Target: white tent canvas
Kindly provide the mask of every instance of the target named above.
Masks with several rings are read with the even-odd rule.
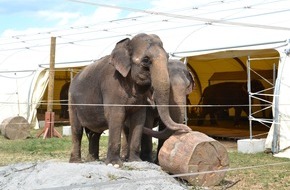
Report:
[[[278,74],[275,87],[273,105],[273,111],[274,121],[268,134],[266,141],[265,147],[274,151],[275,156],[281,157],[285,157],[290,158],[290,123],[289,125],[290,117],[290,100],[289,98],[290,90],[289,86],[290,76],[289,77],[290,68],[289,45],[287,49],[286,47],[284,52],[281,48],[281,55],[282,53],[281,59],[278,70]]]
[[[56,53],[56,67],[66,68],[89,64],[91,62],[78,62],[86,60],[94,60],[110,53],[116,42],[125,38],[129,38],[141,32],[157,34],[163,42],[165,50],[178,59],[199,54],[205,54],[213,51],[218,52],[220,47],[224,50],[255,49],[255,44],[287,40],[290,36],[290,27],[289,13],[290,1],[272,1],[251,0],[247,1],[183,1],[172,7],[164,6],[164,3],[156,4],[152,9],[144,11],[136,9],[119,10],[108,7],[96,7],[95,15],[85,23],[59,27],[37,29],[33,28],[23,31],[6,30],[0,37],[0,83],[1,87],[0,98],[0,122],[9,117],[24,116],[33,127],[37,127],[36,108],[40,103],[43,94],[48,82],[48,70],[43,65],[48,66],[49,61],[50,37],[55,35],[57,44]],[[276,86],[281,86],[275,89],[275,95],[279,108],[277,108],[279,118],[274,118],[280,130],[280,148],[287,149],[290,135],[287,123],[289,115],[287,99],[288,90],[287,79],[290,68],[286,61],[280,61]],[[285,46],[281,47],[273,46],[269,43],[269,47],[278,49],[282,56]],[[271,145],[271,131],[267,142]],[[108,12],[112,14],[103,14]],[[64,62],[68,64],[59,64]]]

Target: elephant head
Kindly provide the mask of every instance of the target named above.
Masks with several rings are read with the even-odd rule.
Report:
[[[191,129],[185,125],[174,122],[170,116],[168,107],[169,103],[170,84],[169,80],[169,76],[167,67],[168,61],[168,55],[164,49],[162,42],[157,35],[148,35],[143,33],[135,36],[131,40],[127,38],[117,43],[116,47],[112,52],[110,61],[123,77],[128,77],[126,76],[131,75],[132,80],[136,83],[136,90],[142,90],[144,86],[149,86],[151,85],[154,90],[154,99],[161,119],[168,128],[172,130],[179,130],[188,131]]]
[[[185,64],[182,62],[178,60],[169,60],[168,64],[168,68],[170,81],[170,94],[169,99],[170,99],[169,103],[171,106],[169,110],[170,110],[170,115],[174,121],[178,123],[184,123],[186,109],[185,109],[184,105],[188,104],[187,103],[186,97],[191,93],[195,85],[194,78],[194,77],[191,72],[189,72]],[[148,130],[147,126],[143,129],[143,133],[150,136],[161,139],[166,139],[175,132],[167,128],[164,129],[164,123],[160,122],[159,125],[159,131],[154,131]],[[155,98],[153,94],[153,96],[153,101]]]

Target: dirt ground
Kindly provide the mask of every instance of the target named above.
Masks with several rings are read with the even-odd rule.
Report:
[[[218,140],[219,142],[223,144],[223,145],[227,150],[228,151],[238,150],[237,149],[237,142],[233,140]]]

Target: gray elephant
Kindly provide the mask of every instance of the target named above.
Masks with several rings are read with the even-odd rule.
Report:
[[[60,103],[61,107],[60,116],[58,117],[62,118],[67,119],[69,118],[68,105],[68,92],[70,84],[70,82],[66,82],[62,87],[60,93]]]
[[[187,101],[187,95],[192,92],[194,85],[194,78],[192,74],[188,71],[186,66],[183,62],[176,60],[169,60],[168,64],[168,68],[170,83],[170,93],[169,97],[170,111],[170,115],[175,122],[179,123],[183,123],[185,118],[185,114],[186,108],[185,106]],[[170,135],[175,132],[171,130],[168,130],[167,133],[150,133],[150,135],[144,134],[142,135],[141,148],[141,152],[140,156],[143,161],[147,161],[152,162],[152,135],[159,138],[158,142],[157,155],[164,142]],[[159,132],[166,128],[162,120],[160,120],[158,112],[155,107],[147,107],[146,114],[146,122],[145,127],[151,129],[159,125]],[[122,155],[126,158],[128,148],[126,147],[128,138],[123,138],[122,145]],[[156,156],[155,163],[158,163],[158,156]],[[125,135],[128,134],[125,127],[124,131]],[[144,129],[145,134],[148,131]],[[153,102],[154,100],[154,94],[153,96]]]
[[[136,161],[140,160],[139,154],[142,131],[145,122],[146,108],[138,105],[144,105],[151,88],[154,88],[154,96],[158,105],[168,105],[170,88],[169,77],[167,68],[168,56],[159,37],[155,35],[139,34],[131,39],[127,38],[118,42],[110,55],[106,56],[84,68],[81,72],[77,74],[71,82],[69,93],[69,114],[72,131],[72,142],[73,146],[70,158],[70,162],[81,162],[81,141],[84,127],[89,137],[89,153],[92,158],[99,159],[99,139],[102,132],[108,128],[109,130],[109,135],[107,157],[105,162],[114,164],[123,165],[120,156],[121,136],[121,132],[124,126],[125,120],[130,122],[129,138],[131,139],[129,146],[129,161]],[[190,130],[186,125],[175,123],[169,115],[169,110],[167,106],[160,106],[158,111],[163,122],[172,130],[181,130],[186,132]]]
[[[215,126],[217,123],[215,115],[220,112],[222,112],[226,109],[233,108],[235,109],[235,114],[234,125],[239,125],[240,120],[241,116],[241,112],[244,111],[249,116],[249,98],[247,88],[247,82],[224,82],[222,83],[214,84],[209,86],[204,89],[199,105],[205,105],[199,108],[199,114],[198,125],[203,125],[205,117],[209,114],[210,118],[210,123]],[[265,89],[261,81],[257,80],[251,80],[251,92],[256,92],[261,91]]]

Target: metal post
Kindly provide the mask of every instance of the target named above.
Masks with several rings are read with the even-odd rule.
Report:
[[[250,71],[251,73],[250,69],[251,65],[250,67],[250,56],[248,56],[247,65],[247,85],[249,97],[249,117],[248,115],[249,119],[249,126],[250,136],[250,140],[252,140],[252,111],[251,113],[252,107],[251,109],[252,105],[251,107],[252,104],[251,99],[251,78]]]
[[[189,124],[188,123],[188,120],[187,109],[188,111],[187,106],[188,106],[186,102],[187,102],[187,97],[185,97],[185,102],[186,106],[184,107],[185,111],[184,114],[185,112],[184,118],[185,116],[184,121],[185,119],[185,125]],[[185,66],[187,63],[187,57],[185,57],[184,62]]]
[[[280,92],[280,78],[277,78],[277,83],[275,80],[274,97],[274,103],[273,101],[274,106],[273,127],[274,127],[273,134],[272,146],[272,150],[271,150],[274,154],[279,152],[280,147],[279,146],[280,127],[280,123],[279,108],[279,95],[278,95]],[[281,63],[281,60],[280,61]]]

